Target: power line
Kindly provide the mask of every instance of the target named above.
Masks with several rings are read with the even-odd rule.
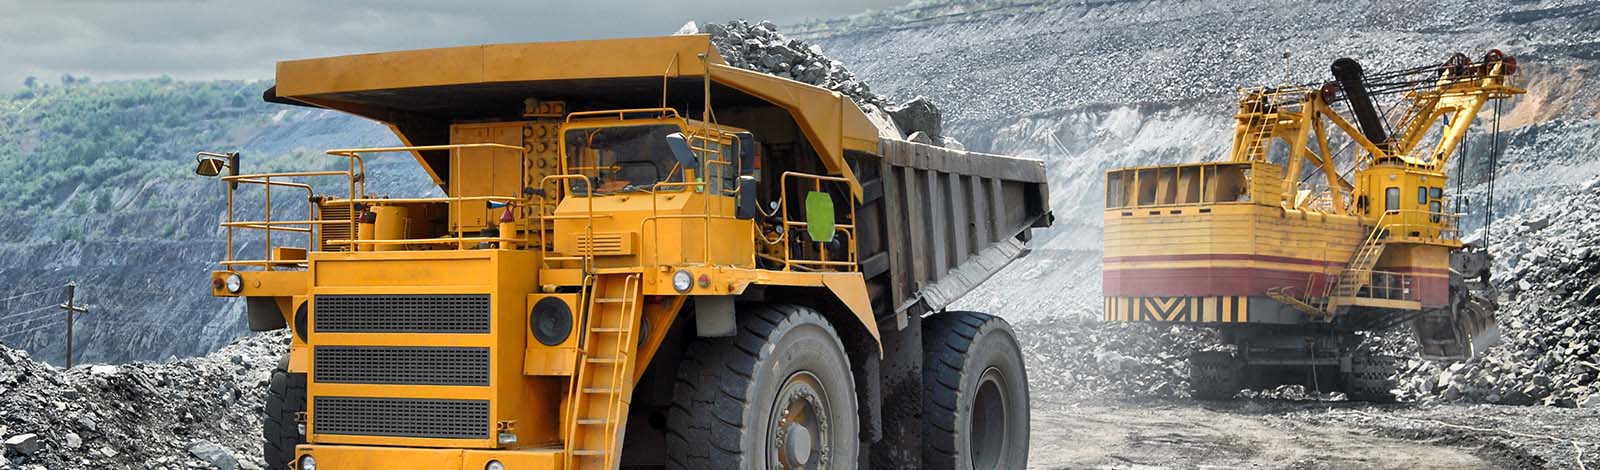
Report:
[[[51,288],[46,288],[29,292],[14,295],[10,297],[0,298],[0,302],[6,302],[20,298],[29,296],[54,290],[61,288],[59,287],[49,287]]]
[[[20,317],[27,314],[39,312],[44,310],[56,308],[56,305],[48,305],[26,311],[9,314],[5,316],[0,316],[0,321],[3,321],[12,318]]]

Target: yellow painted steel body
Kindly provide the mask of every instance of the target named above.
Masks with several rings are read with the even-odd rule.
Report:
[[[230,196],[228,260],[212,275],[213,295],[272,299],[294,333],[288,368],[307,375],[306,444],[297,449],[326,469],[481,468],[494,459],[514,469],[615,468],[633,383],[641,378],[692,296],[741,296],[755,286],[796,288],[836,302],[874,344],[879,335],[866,283],[856,264],[853,197],[863,193],[845,160],[845,152],[878,152],[880,131],[847,99],[837,93],[724,65],[705,36],[463,47],[280,62],[276,97],[378,119],[392,126],[406,147],[328,151],[350,165],[346,171],[225,177],[244,182],[342,176],[343,196],[316,197],[306,220],[234,221]],[[528,99],[522,120],[448,122],[409,109],[411,101],[383,101],[401,94],[422,102],[466,87],[491,92],[503,86],[550,84],[605,93],[632,89],[687,77],[746,93],[770,103],[794,124],[773,129],[798,134],[810,146],[819,174],[788,170],[767,184],[819,192],[838,184],[849,208],[837,226],[846,250],[808,260],[784,234],[770,240],[757,220],[736,217],[736,190],[717,168],[744,171],[735,159],[743,129],[683,118],[666,108],[570,113],[564,103]],[[614,170],[595,153],[567,140],[567,132],[667,125],[686,136],[702,165],[678,169],[649,188],[606,186],[601,180]],[[428,330],[440,322],[424,319],[409,327],[386,325],[391,317],[375,317],[351,330],[330,327],[341,299],[403,303],[418,298],[430,303],[483,298],[488,325],[477,331]],[[424,349],[428,354],[484,353],[487,374],[481,383],[362,378],[372,367],[351,369],[340,355],[354,350],[402,355]],[[413,155],[445,193],[444,197],[388,199],[366,193],[365,160],[386,151]],[[233,228],[304,233],[308,248],[276,252],[260,260],[234,259]],[[404,407],[421,403],[480,408],[486,418],[453,436],[427,435],[405,426],[427,427],[450,417],[405,415]],[[530,322],[536,305],[549,298],[575,314],[570,335],[551,345],[537,337]],[[399,424],[330,418],[341,402],[383,406]],[[783,195],[779,219],[764,228],[781,234],[805,225]],[[781,263],[761,262],[763,244],[781,251]],[[233,293],[224,288],[230,276],[241,276],[243,288]],[[693,281],[687,290],[673,282],[686,274]]]

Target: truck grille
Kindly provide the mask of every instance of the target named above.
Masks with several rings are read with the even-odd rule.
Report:
[[[490,296],[486,294],[454,294],[450,295],[319,295],[314,297],[314,332],[389,333],[490,333]]]
[[[316,346],[314,361],[314,381],[321,383],[423,385],[466,386],[489,386],[490,368],[490,349],[485,347],[452,347]]]
[[[319,397],[313,401],[313,431],[319,434],[456,439],[487,439],[490,434],[489,402],[485,400],[450,400],[338,397]]]

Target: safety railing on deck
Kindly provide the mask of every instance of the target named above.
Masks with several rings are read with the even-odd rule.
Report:
[[[1388,232],[1388,237],[1414,238],[1429,241],[1455,241],[1460,239],[1459,222],[1461,214],[1457,213],[1422,210],[1393,210],[1385,212],[1383,226]]]
[[[227,193],[226,221],[219,224],[226,232],[226,253],[220,264],[231,270],[241,267],[259,267],[264,270],[273,270],[275,266],[292,268],[304,265],[305,259],[280,259],[275,233],[303,234],[307,238],[305,247],[281,247],[309,252],[323,226],[335,224],[346,225],[347,233],[358,234],[359,210],[350,210],[346,219],[326,220],[319,216],[313,187],[308,183],[281,180],[287,178],[344,177],[347,197],[327,199],[324,204],[349,205],[354,209],[371,204],[392,204],[426,202],[459,202],[474,201],[497,202],[514,205],[520,202],[516,197],[483,196],[397,199],[371,198],[365,192],[365,154],[467,149],[472,148],[497,148],[522,151],[521,147],[498,144],[454,144],[446,145],[338,149],[325,151],[327,155],[346,159],[346,170],[261,173],[223,176]],[[456,244],[458,248],[465,248],[466,244],[484,242],[517,243],[526,240],[502,234],[498,237],[466,237],[456,214],[450,231],[456,236],[424,239],[384,240],[341,239],[325,240],[326,244],[335,246],[370,247],[382,245]],[[291,188],[305,191],[308,204],[306,220],[278,220],[273,215],[273,188]],[[262,220],[238,220],[236,208],[237,193],[239,185],[258,185],[264,187]],[[264,259],[237,259],[235,245],[236,229],[264,231]],[[218,158],[227,156],[208,152],[199,152],[198,157]]]
[[[1341,281],[1356,283],[1361,286],[1351,297],[1388,300],[1407,301],[1418,301],[1417,292],[1414,288],[1415,277],[1410,274],[1377,270],[1347,270],[1339,274]]]

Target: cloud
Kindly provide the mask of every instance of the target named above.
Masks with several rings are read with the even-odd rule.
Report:
[[[225,0],[0,0],[0,65],[0,90],[15,90],[28,75],[53,84],[63,73],[106,80],[167,76],[189,80],[270,78],[277,60],[381,51],[493,43],[606,38],[670,34],[687,20],[767,19],[784,23],[839,16],[895,5],[905,0],[834,0],[782,1],[696,0],[651,1],[587,0],[569,2],[500,0],[445,2],[429,0],[274,0],[245,2]]]

